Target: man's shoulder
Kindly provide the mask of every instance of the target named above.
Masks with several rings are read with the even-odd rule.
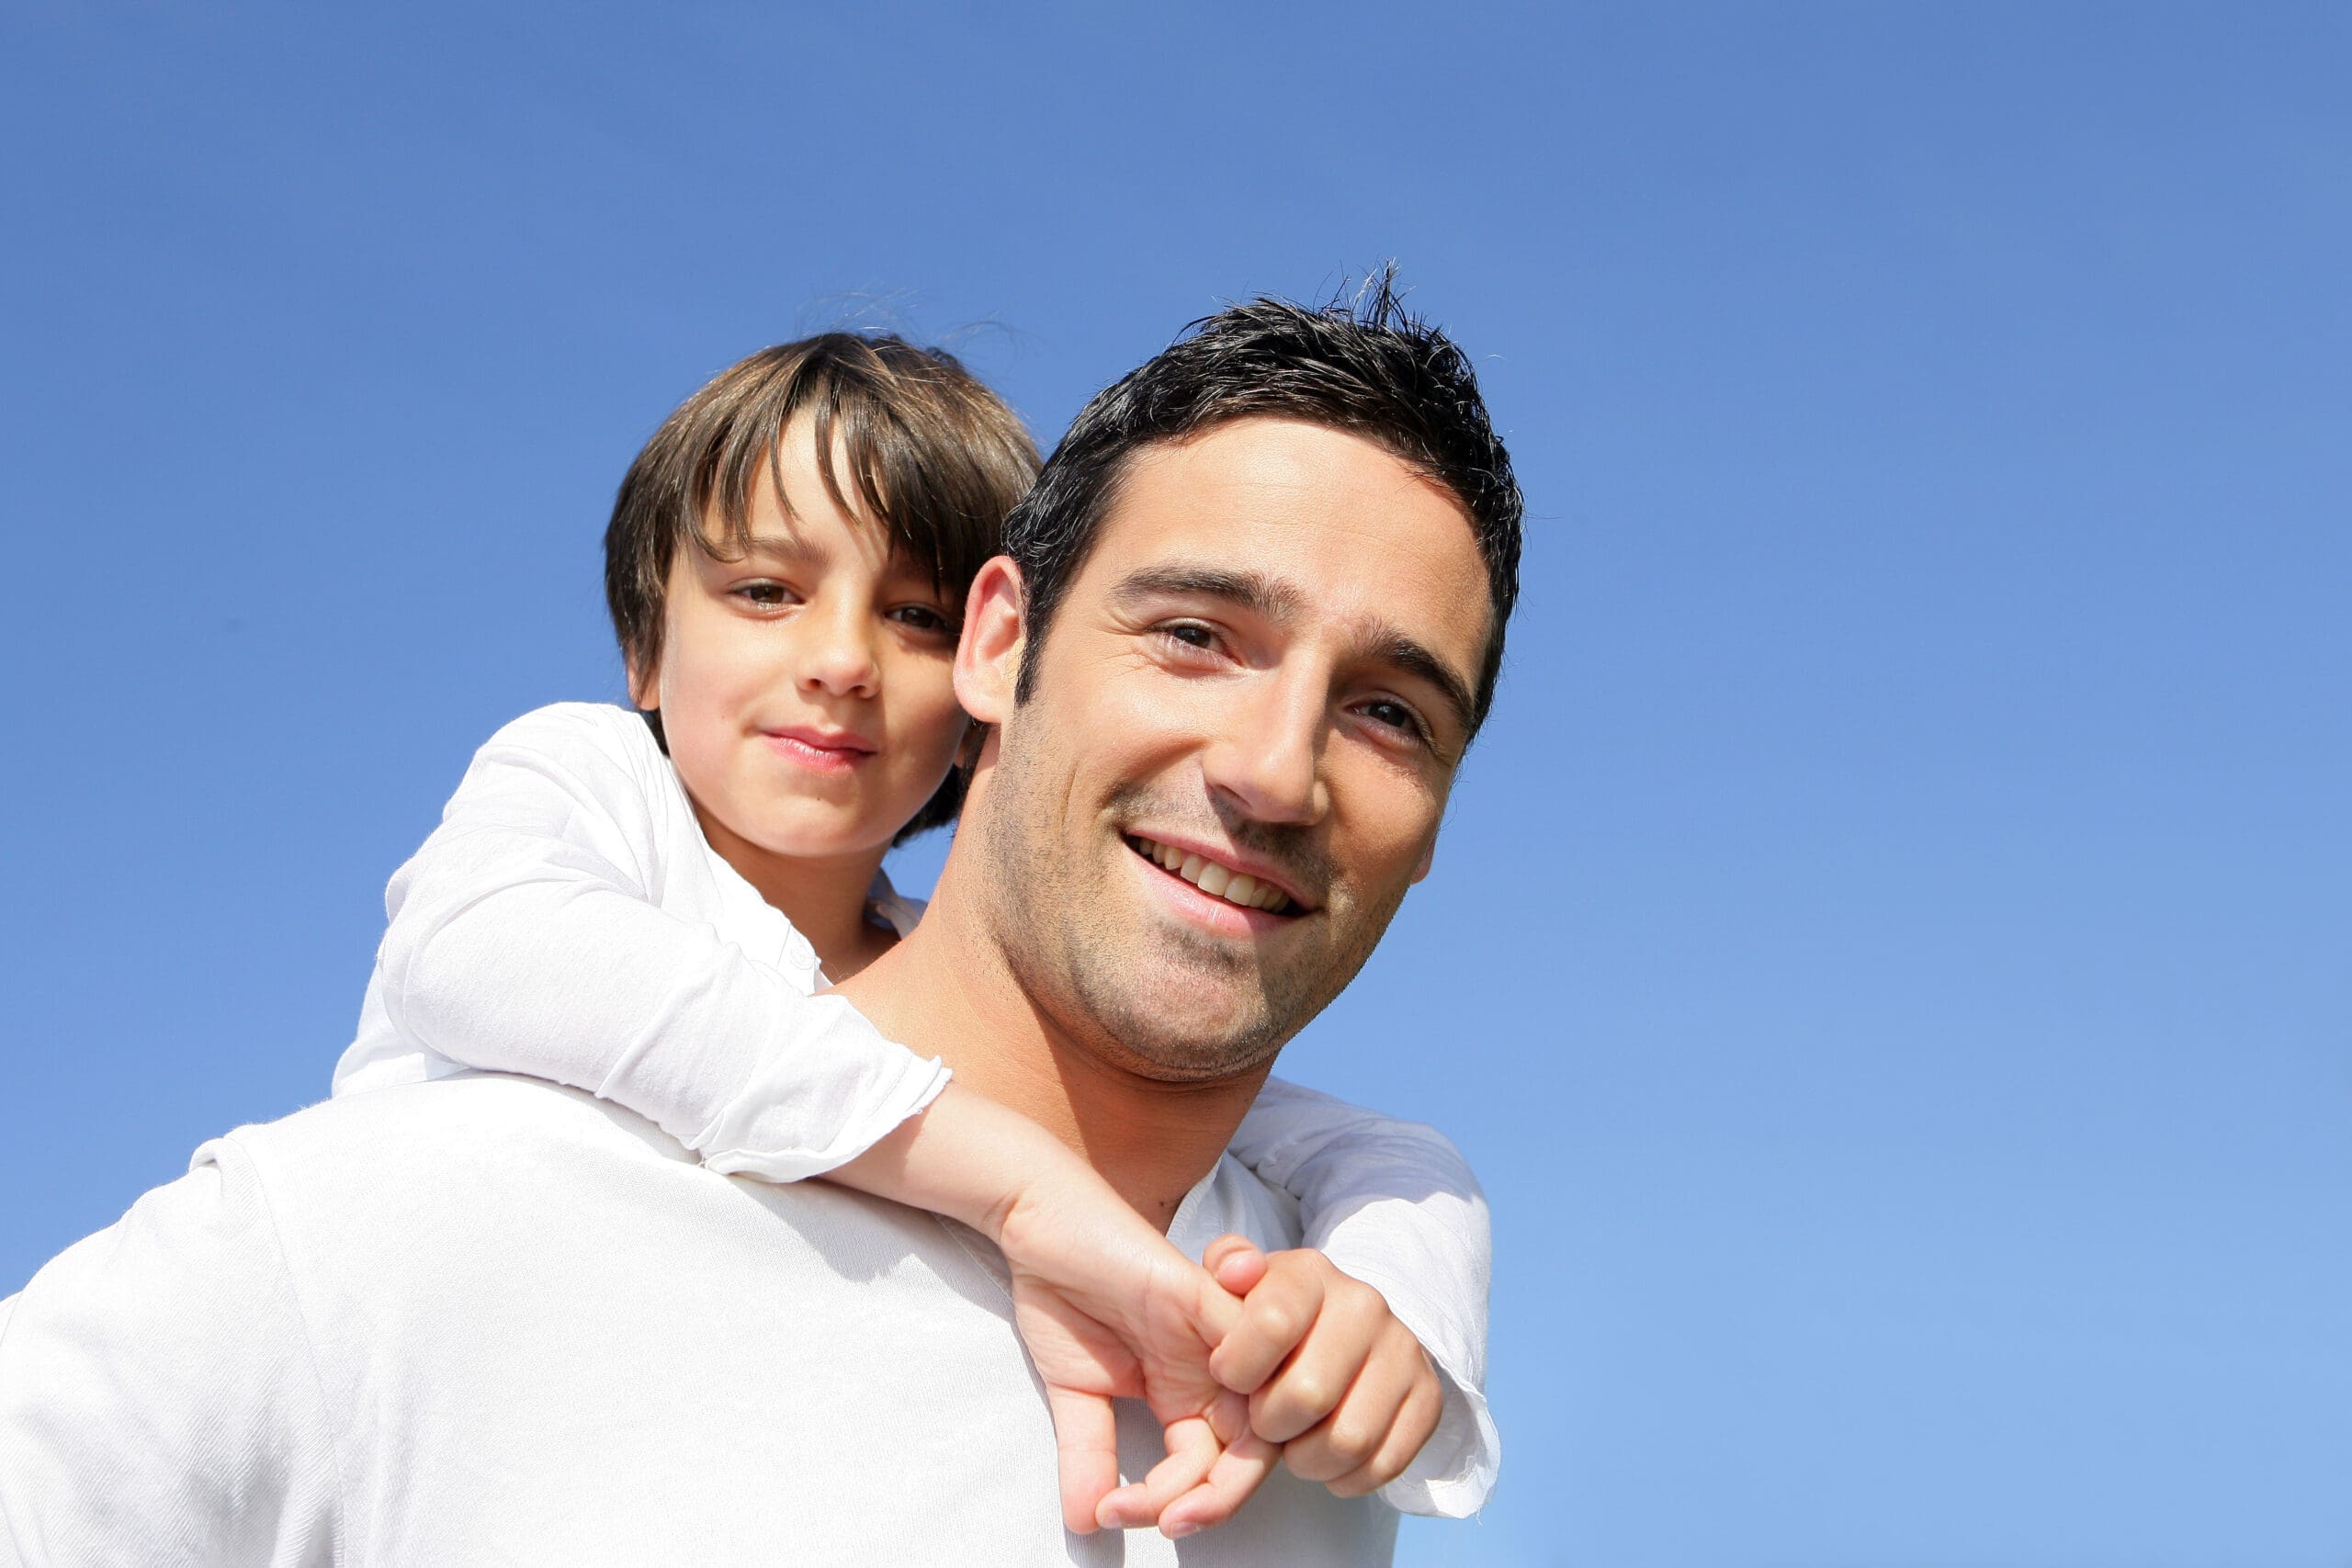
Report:
[[[650,1121],[609,1100],[539,1078],[468,1070],[432,1080],[345,1094],[272,1122],[241,1128],[198,1151],[196,1162],[237,1167],[264,1191],[291,1259],[341,1269],[379,1243],[396,1256],[441,1258],[466,1253],[574,1257],[616,1247],[653,1254],[690,1253],[708,1238],[751,1225],[764,1237],[822,1237],[880,1229],[907,1234],[936,1248],[938,1228],[916,1211],[829,1183],[775,1184],[711,1171],[682,1144]]]
[[[505,1345],[564,1323],[573,1337],[626,1338],[650,1332],[685,1302],[743,1296],[774,1304],[790,1295],[804,1311],[844,1277],[831,1262],[847,1251],[907,1261],[919,1271],[967,1273],[955,1245],[933,1217],[830,1183],[774,1184],[713,1172],[656,1125],[606,1100],[537,1079],[482,1072],[341,1096],[272,1123],[230,1134],[211,1157],[262,1213],[287,1269],[319,1320],[339,1322],[338,1342],[393,1347],[485,1336]]]
[[[494,1168],[514,1163],[512,1151],[523,1145],[636,1148],[650,1155],[691,1162],[693,1156],[642,1118],[579,1090],[539,1079],[490,1072],[468,1072],[429,1082],[340,1097],[306,1107],[277,1121],[240,1127],[225,1139],[253,1157],[288,1169],[351,1163],[407,1163],[431,1156],[461,1162],[478,1158]]]
[[[1189,1255],[1199,1258],[1210,1240],[1226,1234],[1241,1235],[1266,1251],[1280,1250],[1301,1246],[1303,1224],[1299,1201],[1292,1193],[1262,1178],[1227,1152],[1184,1200],[1170,1226],[1170,1240]]]
[[[652,1175],[700,1171],[691,1153],[648,1121],[582,1092],[539,1079],[469,1071],[433,1080],[338,1096],[269,1123],[243,1127],[198,1151],[196,1164],[243,1165],[266,1193],[288,1242],[343,1238],[381,1228],[410,1237],[431,1235],[434,1223],[492,1224],[506,1215],[526,1215],[545,1205],[573,1208],[581,1181],[598,1173]]]

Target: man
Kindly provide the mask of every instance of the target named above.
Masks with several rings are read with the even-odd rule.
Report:
[[[1126,1313],[1038,1292],[978,1235],[932,1214],[841,1188],[730,1182],[625,1111],[548,1085],[484,1075],[350,1097],[207,1146],[193,1172],[57,1260],[0,1314],[0,1542],[30,1562],[869,1561],[1361,1562],[1386,1557],[1396,1517],[1382,1502],[1323,1487],[1364,1456],[1301,1450],[1222,1528],[1185,1539],[1064,1532],[1050,1419],[1133,1477],[1183,1438],[1146,1486],[1256,1485],[1266,1458],[1210,1398],[1215,1305]],[[958,698],[989,730],[937,896],[921,925],[842,990],[892,1037],[946,1060],[963,1084],[1062,1140],[1188,1253],[1229,1232],[1268,1249],[1295,1245],[1295,1213],[1221,1153],[1281,1047],[1353,976],[1430,857],[1453,773],[1489,705],[1517,580],[1519,495],[1459,352],[1401,317],[1384,289],[1354,315],[1261,302],[1226,312],[1089,404],[975,585],[956,668]],[[1438,1482],[1466,1436],[1440,1429],[1400,1484]],[[921,1125],[893,1146],[900,1197],[921,1191]],[[1017,1296],[1037,1370],[1012,1334]]]

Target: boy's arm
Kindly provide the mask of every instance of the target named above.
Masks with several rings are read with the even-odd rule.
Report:
[[[940,1092],[947,1069],[885,1039],[841,998],[810,998],[775,965],[782,954],[748,954],[707,923],[688,920],[660,907],[661,880],[691,871],[663,861],[702,852],[676,801],[651,739],[628,730],[642,720],[616,710],[566,704],[516,720],[482,747],[446,811],[443,825],[392,880],[376,981],[398,1050],[430,1055],[465,1066],[538,1077],[585,1089],[648,1117],[721,1171],[789,1181],[824,1173],[860,1153]],[[336,1075],[339,1091],[384,1064],[364,1037]]]
[[[1306,1246],[1320,1249],[1343,1271],[1379,1291],[1394,1315],[1415,1334],[1440,1372],[1445,1398],[1436,1431],[1404,1474],[1382,1489],[1383,1497],[1405,1512],[1460,1517],[1477,1511],[1491,1490],[1499,1461],[1499,1441],[1483,1391],[1491,1241],[1486,1198],[1454,1145],[1431,1128],[1387,1117],[1271,1077],[1233,1141],[1232,1153],[1264,1180],[1299,1198]]]

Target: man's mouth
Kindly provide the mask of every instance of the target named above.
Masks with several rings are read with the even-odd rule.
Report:
[[[1286,915],[1299,908],[1295,901],[1281,887],[1199,854],[1132,833],[1123,837],[1131,850],[1203,892],[1240,908]]]

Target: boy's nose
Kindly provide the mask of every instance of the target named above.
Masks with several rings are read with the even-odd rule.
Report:
[[[800,683],[805,690],[819,690],[841,696],[874,697],[879,686],[872,643],[862,616],[851,613],[810,618],[810,640],[804,649]]]

